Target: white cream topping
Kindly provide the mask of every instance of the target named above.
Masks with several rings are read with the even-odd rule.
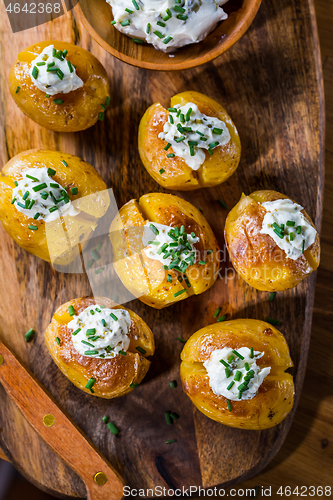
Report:
[[[188,166],[194,170],[198,170],[205,160],[207,151],[213,154],[215,147],[221,146],[227,144],[230,140],[230,134],[226,124],[217,118],[208,116],[201,113],[196,105],[190,102],[183,106],[175,105],[172,112],[169,112],[169,120],[164,124],[163,131],[158,136],[172,146],[172,150],[168,147],[166,154],[174,153],[175,155],[184,159]]]
[[[36,220],[42,220],[49,222],[53,221],[61,215],[67,215],[74,216],[79,213],[74,207],[65,189],[59,183],[55,182],[49,174],[45,166],[40,168],[30,168],[22,172],[22,179],[16,179],[17,186],[13,190],[13,196],[14,204],[17,210],[30,218],[36,218]],[[57,207],[56,211],[52,207]]]
[[[128,311],[121,309],[109,309],[102,305],[95,304],[86,308],[78,315],[74,315],[72,320],[67,325],[72,331],[72,340],[74,347],[79,354],[89,357],[100,358],[112,358],[118,355],[120,351],[125,352],[129,349],[130,339],[128,334],[131,323],[131,319]],[[94,354],[84,354],[88,351],[98,351]]]
[[[225,20],[228,16],[221,7],[228,0],[106,0],[111,5],[116,28],[127,35],[153,44],[155,48],[170,53],[180,47],[203,40],[215,27],[220,20]]]
[[[157,223],[148,221],[144,227],[144,231],[142,239],[145,254],[151,259],[160,261],[164,265],[169,266],[175,259],[172,255],[166,256],[170,251],[179,253],[179,257],[176,257],[180,264],[184,259],[188,266],[193,260],[193,264],[196,260],[196,253],[195,248],[193,245],[199,241],[199,239],[194,233],[188,234],[184,232],[181,236],[182,228],[177,228],[179,232],[179,237],[172,238],[168,233],[172,232],[174,235],[175,228]],[[188,243],[188,245],[184,244],[184,240]],[[156,234],[155,228],[159,232]]]
[[[271,367],[260,368],[255,361],[263,356],[265,352],[254,351],[254,357],[251,359],[251,350],[246,347],[237,348],[237,352],[245,359],[241,359],[234,354],[232,348],[225,348],[221,349],[217,349],[212,352],[210,358],[206,361],[203,364],[207,371],[209,379],[209,383],[212,390],[216,395],[221,396],[233,401],[243,399],[247,400],[252,399],[257,395],[259,388],[265,378],[271,372]],[[242,389],[242,384],[246,383],[246,376],[250,379],[246,385],[247,389],[242,392],[242,397],[239,398],[240,386]],[[240,379],[235,381],[234,379],[237,372],[241,373]],[[222,360],[230,367],[228,368],[220,361]],[[231,388],[227,389],[230,385],[234,381]],[[244,367],[247,362],[248,366]]]
[[[267,212],[264,217],[261,233],[268,234],[281,249],[285,251],[287,257],[293,260],[297,260],[307,248],[313,244],[315,240],[317,232],[315,228],[309,223],[302,213],[303,207],[295,203],[289,199],[279,199],[274,201],[261,203]],[[281,233],[282,238],[274,231],[274,229]],[[275,225],[280,226],[281,230],[280,232]]]
[[[37,56],[35,60],[32,61],[30,69],[30,74],[32,81],[38,88],[40,90],[51,96],[60,93],[68,93],[82,87],[84,83],[76,74],[76,69],[70,62],[70,61],[62,56],[58,57],[54,56],[54,45],[49,45],[43,49],[42,53]],[[55,72],[53,68],[57,68],[61,71]]]

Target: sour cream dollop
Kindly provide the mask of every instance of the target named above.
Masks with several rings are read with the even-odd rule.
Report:
[[[148,221],[144,227],[142,241],[144,248],[144,252],[150,259],[157,260],[163,264],[168,266],[176,260],[178,266],[185,262],[184,266],[188,266],[196,262],[196,251],[194,245],[195,243],[199,242],[199,238],[194,233],[188,234],[180,228],[175,228],[157,223]],[[174,253],[178,254],[176,259]]]
[[[68,323],[67,327],[72,330],[72,340],[74,347],[79,354],[84,356],[98,358],[112,358],[118,355],[120,351],[125,353],[128,349],[130,344],[130,339],[128,335],[131,323],[131,319],[128,311],[121,309],[109,309],[102,305],[94,305],[85,308],[79,315],[74,315],[72,320]]]
[[[54,45],[49,45],[32,61],[30,69],[30,74],[32,82],[43,92],[51,96],[60,93],[68,93],[82,87],[84,83],[76,74],[76,70],[69,60],[64,57],[62,52],[55,49]]]
[[[167,149],[166,154],[174,153],[177,156],[183,158],[189,167],[194,170],[198,170],[205,160],[206,156],[205,151],[213,154],[216,147],[226,145],[230,140],[230,134],[226,124],[222,121],[215,117],[211,117],[201,113],[196,105],[190,102],[183,106],[177,105],[170,109],[168,121],[164,125],[163,130],[158,137],[165,141],[171,146]]]
[[[63,186],[52,179],[51,174],[55,175],[52,170],[45,167],[39,168],[30,168],[22,172],[22,178],[16,180],[16,185],[13,189],[13,203],[16,209],[28,217],[37,220],[42,220],[49,222],[53,221],[61,215],[65,215],[76,216],[79,212],[74,207],[67,192]]]
[[[239,401],[241,398],[247,400],[252,399],[256,396],[263,381],[271,371],[271,367],[260,368],[255,361],[263,356],[265,352],[254,351],[254,357],[251,359],[251,349],[245,347],[237,348],[237,352],[242,356],[242,359],[235,355],[232,348],[217,349],[212,352],[210,358],[206,361],[203,364],[207,371],[210,386],[215,395],[222,396],[233,401]]]
[[[153,44],[155,48],[167,52],[171,52],[183,46],[201,41],[211,32],[220,21],[225,20],[228,16],[221,7],[228,0],[110,0],[106,1],[111,5],[116,28],[128,36]]]
[[[279,199],[274,201],[261,203],[266,211],[263,222],[261,233],[270,235],[276,244],[286,253],[287,257],[293,260],[297,260],[301,256],[304,251],[314,243],[317,233],[316,229],[311,225],[302,213],[303,207],[295,203],[289,199]]]

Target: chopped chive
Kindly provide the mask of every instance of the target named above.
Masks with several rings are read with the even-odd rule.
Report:
[[[17,94],[19,92],[20,88],[18,85],[15,92]]]
[[[158,38],[162,39],[166,36],[159,31],[157,30],[153,32]]]
[[[112,434],[116,435],[120,432],[119,430],[114,423],[110,421],[106,425],[108,428],[112,433]]]
[[[170,148],[172,144],[171,143],[167,143],[167,144],[164,148],[165,152],[166,151]]]
[[[168,108],[168,111],[171,113],[176,113],[177,112],[177,108]]]
[[[31,340],[35,333],[35,332],[32,328],[28,330],[25,335],[25,341],[28,342]]]
[[[136,0],[132,0],[132,2],[136,10],[140,10],[140,8]]]
[[[166,26],[165,22],[157,21],[157,23],[155,23],[159,26],[164,27]]]
[[[225,360],[221,359],[220,362],[221,363],[227,368],[229,368],[229,366],[227,362]]]
[[[81,330],[81,328],[78,328],[77,330],[72,333],[72,335],[77,335]]]
[[[238,370],[237,369],[234,379],[236,381],[240,381],[240,380],[242,376],[242,372]]]
[[[71,188],[72,195],[77,195],[78,193],[78,187],[75,187]]]
[[[136,349],[137,351],[144,355],[146,354],[146,350],[144,350],[141,346],[137,346]]]
[[[269,300],[271,303],[274,299],[276,295],[276,292],[271,292],[269,296]]]
[[[246,361],[244,365],[247,372],[248,370],[249,372],[250,368],[249,365]]]
[[[141,39],[136,38],[132,38],[132,42],[136,43],[137,44],[142,44],[145,42]]]
[[[305,248],[305,240],[303,240],[302,245],[302,254],[304,254]]]
[[[90,328],[92,329],[87,329],[86,334],[89,335],[94,335],[96,333],[96,329],[94,328]]]
[[[172,440],[168,440],[164,443],[168,444],[172,444],[171,443],[177,442],[177,439],[170,439]]]
[[[180,418],[180,417],[177,413],[173,412],[170,412],[170,416],[172,420],[176,420]]]
[[[152,231],[155,235],[158,235],[159,234],[159,230],[152,224],[149,225],[151,226],[149,226]]]
[[[230,390],[233,386],[235,383],[234,381],[231,381],[229,385],[227,386],[227,390]]]
[[[118,321],[118,320],[117,316],[113,313],[110,313],[110,317],[111,316],[113,320]]]
[[[186,11],[187,10],[182,7],[175,5],[173,8],[174,11],[181,13],[185,13]]]
[[[124,10],[130,14],[133,14],[133,11],[128,8],[124,8],[126,9]]]
[[[14,204],[16,200],[16,198],[14,197],[11,202],[11,204]]]
[[[56,337],[55,340],[58,345],[60,345],[60,341],[59,337]]]
[[[26,208],[25,204],[23,204],[19,202],[17,202],[17,205],[24,209]]]
[[[50,187],[55,188],[56,188],[56,189],[60,187],[59,184],[54,183],[50,183]]]
[[[102,420],[106,425],[109,420],[109,417],[108,416],[104,416],[103,415]]]
[[[183,343],[186,343],[188,341],[186,339],[179,337],[177,337],[177,340]]]
[[[99,351],[97,350],[88,350],[84,352],[84,355],[93,355],[98,354]]]
[[[229,399],[225,400],[227,401],[227,404],[229,412],[232,412],[232,408],[231,403]]]
[[[98,119],[101,121],[105,120],[104,119],[104,112],[100,112],[98,115]]]
[[[250,351],[250,358],[252,358],[253,360],[254,356],[254,349],[252,346],[250,349],[251,353]]]
[[[150,32],[151,25],[152,24],[148,23],[146,29],[146,33],[149,34]]]
[[[68,59],[67,62],[67,63],[70,73],[73,73],[73,68],[71,63]]]
[[[185,21],[189,18],[188,17],[187,15],[179,14],[175,17],[177,17],[177,19],[184,21]]]
[[[283,234],[279,231],[275,229],[273,229],[273,232],[281,239],[283,239],[284,238],[284,234]]]
[[[71,304],[68,308],[68,311],[70,316],[74,316],[75,315],[75,311],[73,306]]]
[[[106,98],[105,105],[108,106],[109,106],[111,100],[110,96],[107,96]]]
[[[234,356],[232,355],[228,358],[228,362],[229,364],[232,363],[233,359],[234,361]]]
[[[107,325],[106,321],[104,320],[106,319],[102,319],[101,322],[103,327],[106,327]]]
[[[28,228],[31,230],[38,230],[38,226],[32,225],[28,225]]]
[[[173,389],[177,387],[177,381],[175,380],[171,381],[170,381],[169,385],[171,386],[169,387]]]
[[[166,37],[163,41],[164,44],[168,44],[173,38],[171,36],[167,36],[169,37]]]
[[[169,158],[174,158],[176,155],[174,153],[170,153],[166,156]]]
[[[288,227],[292,227],[295,226],[295,221],[290,221],[289,219],[286,223],[286,224]]]
[[[290,241],[294,241],[294,234],[292,231],[289,235],[289,237]]]
[[[170,283],[172,283],[172,277],[169,273],[167,276],[167,281]]]
[[[162,167],[159,171],[160,175],[161,174],[165,173],[165,171]]]
[[[301,234],[302,230],[302,227],[301,226],[297,226],[296,231],[297,234]]]
[[[28,192],[30,191],[26,191],[24,195],[23,196],[23,200],[26,200],[28,197],[30,193]]]
[[[32,188],[34,192],[36,192],[40,191],[45,188],[47,188],[47,184],[45,183],[41,183],[43,184],[39,184],[39,185]]]
[[[63,165],[66,167],[68,167],[68,165],[66,161],[64,160],[62,160]]]
[[[64,74],[59,68],[56,73],[60,80],[63,80]]]
[[[199,261],[198,264],[202,265],[206,265],[208,263],[205,261]]]
[[[219,128],[215,127],[212,129],[212,132],[217,135],[221,135],[223,132],[223,130]]]
[[[110,23],[110,25],[115,25],[116,23],[115,19],[114,21],[113,19]]]
[[[130,385],[131,388],[138,388],[139,386],[140,385],[134,382],[133,381]]]
[[[84,340],[81,340],[81,344],[82,343],[89,346],[90,347],[94,347],[94,345]]]
[[[190,146],[190,154],[191,156],[195,156],[195,151],[193,146]]]
[[[274,325],[280,325],[281,323],[281,321],[279,320],[269,318],[265,318],[265,320],[266,322],[271,324]]]
[[[127,352],[122,350],[120,350],[119,353],[120,355],[125,356],[127,355]]]
[[[34,181],[35,182],[40,182],[39,179],[38,179],[35,177],[31,176],[27,174],[26,177]]]
[[[32,71],[32,75],[34,79],[37,79],[38,78],[39,70],[36,66],[34,66]]]
[[[226,368],[225,367],[225,372],[226,378],[229,378],[231,376],[231,372],[229,368],[230,367]]]
[[[220,205],[225,209],[228,210],[228,208],[226,204],[220,199],[217,200]]]
[[[217,319],[217,322],[221,322],[225,321],[226,317],[226,315],[224,315],[220,317]]]
[[[171,412],[169,411],[165,411],[165,418],[167,425],[172,425],[173,422],[170,415]]]
[[[242,360],[244,360],[244,357],[239,353],[235,350],[232,350],[233,353]]]
[[[56,171],[54,169],[50,168],[47,169],[47,175],[48,173],[49,177],[53,177],[56,173]]]
[[[15,186],[17,187],[18,186],[18,182],[16,181],[14,181]]]
[[[130,20],[126,19],[128,20],[125,20],[119,23],[124,27],[129,26],[130,24]]]
[[[64,101],[61,99],[54,99],[53,102],[58,105],[59,104],[64,104]]]

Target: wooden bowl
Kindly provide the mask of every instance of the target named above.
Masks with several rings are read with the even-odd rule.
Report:
[[[170,54],[165,53],[148,44],[139,45],[133,42],[131,38],[121,33],[109,23],[113,20],[111,6],[104,0],[80,0],[75,9],[81,22],[89,33],[104,49],[117,58],[134,66],[148,69],[168,71],[173,70],[181,70],[198,66],[212,60],[223,53],[242,37],[252,22],[259,8],[261,0],[229,0],[223,7],[229,17],[220,23],[215,30],[211,33],[201,42],[184,47]]]

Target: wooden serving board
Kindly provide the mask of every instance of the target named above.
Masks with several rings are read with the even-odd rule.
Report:
[[[154,332],[157,346],[150,371],[141,386],[129,395],[113,401],[99,400],[79,391],[59,371],[50,357],[43,342],[43,333],[55,309],[66,300],[92,292],[84,274],[62,274],[18,247],[0,227],[0,336],[41,382],[131,486],[137,488],[230,485],[250,477],[266,466],[280,448],[290,427],[303,383],[310,334],[315,274],[293,290],[278,294],[273,302],[268,301],[269,294],[256,291],[232,275],[232,268],[227,259],[222,266],[220,278],[208,292],[161,311],[154,310],[136,300],[128,305],[147,322]],[[220,187],[179,194],[202,209],[223,248],[223,228],[227,212],[216,201],[221,197],[231,209],[243,191],[248,194],[257,189],[274,189],[285,193],[302,204],[319,227],[321,222],[323,175],[323,94],[318,43],[312,5],[303,0],[265,0],[251,28],[237,44],[213,63],[181,73],[150,72],[131,67],[111,57],[83,32],[73,12],[45,25],[13,35],[1,2],[2,46],[0,79],[1,99],[1,163],[23,150],[34,148],[58,149],[78,155],[95,166],[114,193],[119,206],[131,199],[147,192],[161,190],[142,167],[137,150],[137,131],[140,118],[151,103],[159,101],[166,107],[171,95],[191,89],[205,93],[224,104],[239,130],[242,143],[242,160],[236,173]],[[231,318],[276,318],[282,321],[280,329],[287,338],[294,363],[296,394],[295,408],[285,421],[275,428],[264,431],[245,431],[228,428],[210,420],[193,408],[189,400],[182,392],[179,379],[179,357],[182,347],[177,336],[188,337],[198,329],[214,321],[213,314],[218,306]],[[76,43],[93,52],[107,68],[111,83],[111,104],[104,121],[85,132],[74,134],[53,133],[37,125],[23,115],[11,99],[6,82],[9,70],[19,51],[42,39],[60,39]],[[0,443],[9,458],[27,477],[41,488],[64,496],[85,497],[84,484],[39,438],[0,387]],[[100,419],[106,413],[121,430],[118,436],[113,436]],[[181,417],[172,427],[165,424],[164,410],[175,410]],[[27,345],[23,335],[31,326],[37,331],[34,341]],[[169,380],[178,379],[178,389],[170,389]],[[120,290],[115,286],[108,291],[112,298]],[[176,438],[178,442],[167,446],[165,440]]]

